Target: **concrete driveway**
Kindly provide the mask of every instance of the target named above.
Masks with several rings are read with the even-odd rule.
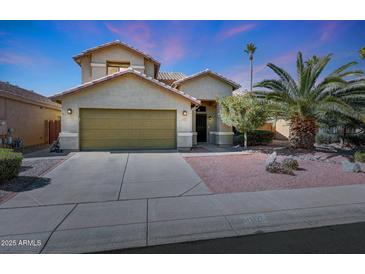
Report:
[[[10,200],[0,205],[0,253],[74,253],[95,252],[125,248],[253,234],[259,232],[267,232],[365,221],[365,185],[351,185],[347,186],[237,193],[212,194],[190,167],[178,153],[126,153],[86,152],[76,154],[47,174],[50,182],[36,189],[20,193]]]
[[[200,178],[178,153],[123,153],[101,152],[78,152],[59,166],[44,176],[50,179],[49,184],[29,191],[20,193],[12,199],[0,207],[16,207],[65,204],[122,200],[142,198],[167,197],[180,196],[186,194],[194,194],[211,193]]]

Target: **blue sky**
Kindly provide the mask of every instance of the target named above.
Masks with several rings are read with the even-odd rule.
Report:
[[[274,76],[266,66],[269,61],[293,72],[295,67],[295,60],[298,50],[302,51],[305,58],[315,54],[320,56],[330,53],[334,54],[333,59],[328,68],[329,71],[349,61],[359,61],[358,68],[365,70],[365,60],[361,61],[358,54],[360,47],[365,46],[365,21],[0,21],[0,79],[40,93],[48,96],[79,84],[81,80],[80,67],[72,60],[73,56],[88,48],[117,39],[124,41],[148,53],[161,62],[161,71],[179,71],[190,74],[209,68],[226,76],[240,83],[247,88],[249,81],[249,69],[248,56],[242,51],[247,42],[254,42],[258,47],[254,62],[254,82]]]

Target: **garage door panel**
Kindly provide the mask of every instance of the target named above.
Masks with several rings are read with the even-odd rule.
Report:
[[[168,120],[172,119],[176,117],[176,111],[158,110],[134,110],[122,109],[124,110],[116,109],[82,109],[80,116],[81,118],[104,119],[114,118],[130,120],[129,119],[135,120],[133,119],[139,119],[143,120],[146,119],[146,113],[149,119]]]
[[[101,118],[94,119],[86,118],[88,119],[83,119],[81,125],[80,129],[93,130],[98,130],[121,129],[162,129],[160,130],[167,129],[175,129],[176,125],[175,121],[169,120],[123,120],[112,118],[114,119],[99,119]]]
[[[117,129],[119,130],[105,130],[107,131],[99,130],[88,130],[88,132],[87,136],[83,136],[79,139],[81,140],[96,139],[115,139],[117,135],[119,140],[120,139],[131,139],[135,138],[152,139],[150,138],[159,139],[172,139],[176,137],[175,133],[170,130],[158,130],[160,131],[152,130],[132,130],[134,131],[126,130],[121,130]]]
[[[163,149],[172,148],[176,148],[176,111],[170,110],[144,110],[100,109],[80,109],[80,149],[155,149],[159,148]]]
[[[83,148],[86,149],[139,149],[143,148],[150,149],[169,149],[175,145],[175,139],[167,139],[162,142],[159,140],[145,140],[141,143],[139,140],[125,139],[113,139],[106,142],[103,140],[97,139],[99,140],[87,140],[83,141]]]

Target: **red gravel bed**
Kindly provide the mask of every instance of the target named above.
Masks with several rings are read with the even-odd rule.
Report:
[[[267,155],[260,153],[248,155],[233,155],[200,157],[186,157],[185,159],[214,193],[241,192],[248,192],[281,189],[288,189],[329,186],[335,186],[357,184],[365,184],[365,173],[347,173],[342,170],[341,164],[328,163],[315,161],[301,160],[299,162],[300,170],[295,171],[295,175],[276,174],[268,173],[265,169],[265,162]]]

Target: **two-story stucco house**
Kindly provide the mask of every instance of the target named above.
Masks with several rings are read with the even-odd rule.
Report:
[[[217,97],[231,95],[240,85],[217,73],[207,70],[188,76],[181,73],[160,71],[160,63],[149,55],[131,46],[119,41],[115,41],[86,50],[73,58],[81,68],[82,84],[51,97],[56,101],[62,103],[62,126],[60,136],[61,148],[66,149],[95,150],[100,149],[189,149],[198,142],[206,142],[221,145],[231,145],[233,137],[232,128],[223,124],[219,115],[219,106],[216,101]]]

